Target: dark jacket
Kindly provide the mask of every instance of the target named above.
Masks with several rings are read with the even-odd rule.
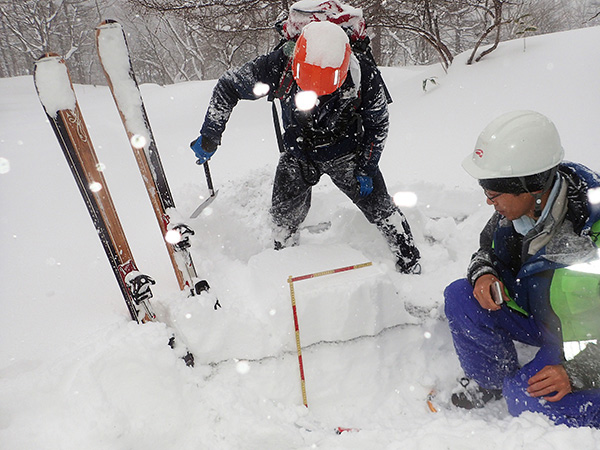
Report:
[[[472,285],[483,274],[490,273],[502,280],[510,296],[520,308],[533,316],[547,345],[562,345],[562,324],[556,312],[557,304],[553,302],[552,296],[556,297],[557,286],[552,282],[563,269],[576,263],[588,261],[598,255],[600,206],[591,204],[588,199],[588,190],[600,187],[600,176],[583,165],[572,163],[564,163],[558,168],[563,188],[548,217],[535,226],[525,237],[515,231],[512,222],[495,212],[480,235],[480,248],[472,257],[467,276]],[[593,344],[572,360],[564,363],[574,388],[600,388],[600,349]],[[587,296],[600,307],[600,287]],[[588,374],[586,380],[582,381],[583,373]],[[600,275],[589,275],[597,277],[600,281]]]
[[[308,113],[300,111],[295,107],[294,96],[299,90],[293,79],[288,90],[281,99],[284,134],[283,138],[285,150],[298,158],[319,161],[328,161],[356,151],[359,170],[371,176],[375,173],[388,134],[389,118],[387,103],[383,82],[377,67],[365,57],[357,55],[360,68],[360,87],[356,86],[350,71],[342,87],[331,94],[319,97],[318,105]],[[227,122],[233,109],[239,100],[255,100],[268,94],[255,94],[255,87],[259,82],[268,85],[270,92],[278,91],[281,82],[289,68],[289,59],[285,51],[281,48],[247,63],[239,68],[228,71],[217,81],[200,134],[219,144]]]

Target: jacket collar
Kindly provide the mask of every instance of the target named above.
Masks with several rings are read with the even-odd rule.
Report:
[[[574,231],[573,224],[570,220],[565,220],[568,211],[569,185],[561,175],[561,183],[559,191],[546,216],[542,218],[530,232],[525,236],[523,246],[524,256],[531,256],[541,252],[544,259],[565,266],[588,261],[597,257],[597,248],[588,236],[582,236]]]

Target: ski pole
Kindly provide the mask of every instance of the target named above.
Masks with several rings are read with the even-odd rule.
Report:
[[[209,191],[209,197],[201,203],[191,215],[190,218],[194,219],[208,206],[212,203],[218,194],[218,189],[216,192],[214,189],[212,179],[209,168],[208,161],[202,163],[197,159],[196,164],[204,166],[204,170],[207,183]]]

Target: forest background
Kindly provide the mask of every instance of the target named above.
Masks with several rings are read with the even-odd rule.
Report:
[[[140,82],[165,85],[183,81],[214,79],[224,72],[274,48],[280,40],[275,24],[284,18],[294,1],[279,0],[0,0],[0,78],[32,74],[34,59],[49,51],[61,54],[67,59],[74,82],[82,84],[106,84],[95,50],[94,29],[101,20],[114,19],[122,23],[127,33],[135,72]],[[365,0],[344,2],[363,10],[375,59],[379,66],[425,65],[439,63],[446,69],[452,64],[455,55],[468,50],[472,52],[467,64],[475,63],[506,40],[522,37],[524,47],[528,36],[600,25],[600,0]]]

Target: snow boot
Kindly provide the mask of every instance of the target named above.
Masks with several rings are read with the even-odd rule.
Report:
[[[456,389],[451,396],[451,400],[454,406],[465,409],[482,408],[490,401],[498,400],[502,398],[502,390],[496,389],[486,389],[478,386],[476,382],[465,377],[464,377],[459,380],[461,386]]]
[[[296,229],[292,229],[281,227],[276,226],[273,231],[274,249],[277,250],[281,250],[288,247],[293,247],[298,245],[299,241],[299,231]]]
[[[396,263],[395,268],[396,266],[396,271],[405,274],[410,274],[417,275],[421,274],[422,269],[419,262],[412,261],[407,264],[403,258],[399,258]]]
[[[375,224],[386,240],[390,249],[397,258],[396,266],[396,270],[401,273],[410,274],[421,274],[421,267],[419,263],[420,253],[416,246],[408,223],[404,215],[397,209],[395,212],[385,219],[375,222]]]

